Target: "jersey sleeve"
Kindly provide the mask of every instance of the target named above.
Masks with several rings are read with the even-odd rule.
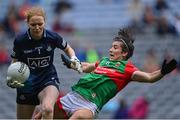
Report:
[[[63,50],[64,49],[67,47],[67,41],[65,41],[62,37],[57,34],[56,35],[56,43],[55,43],[57,48],[59,48]]]
[[[11,55],[11,57],[15,59],[19,59],[21,54],[20,48],[21,49],[20,45],[17,40],[18,39],[15,39],[13,45],[13,49]]]
[[[99,61],[96,61],[95,66],[96,67],[98,67],[99,63]]]
[[[139,70],[135,65],[130,62],[126,65],[126,67],[125,72],[126,70],[126,75],[130,77],[128,78],[130,81],[134,72]]]

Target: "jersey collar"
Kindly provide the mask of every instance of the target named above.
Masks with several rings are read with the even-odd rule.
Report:
[[[27,33],[29,40],[32,40],[32,38],[30,34],[30,30],[28,28]],[[43,37],[46,38],[47,34],[46,36],[46,30],[44,29],[43,33]]]

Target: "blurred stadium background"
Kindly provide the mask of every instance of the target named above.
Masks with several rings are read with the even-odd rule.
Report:
[[[0,0],[0,48],[0,107],[0,119],[16,119],[16,106],[15,101],[16,93],[14,89],[11,89],[6,86],[5,80],[7,68],[10,63],[10,58],[9,54],[11,53],[14,37],[14,35],[26,29],[26,26],[24,20],[24,11],[30,7],[35,5],[42,6],[46,12],[46,27],[57,32],[63,36],[73,47],[81,61],[87,61],[91,62],[103,56],[108,56],[108,50],[111,45],[112,39],[117,32],[119,28],[126,27],[128,26],[133,28],[135,33],[135,48],[134,55],[131,59],[139,68],[145,71],[150,71],[159,68],[164,58],[168,59],[173,57],[178,60],[178,66],[180,63],[180,5],[180,0],[63,0]],[[113,115],[119,104],[119,99],[125,99],[129,108],[132,106],[134,102],[139,96],[143,96],[149,100],[149,109],[145,118],[151,119],[176,119],[180,118],[180,94],[179,90],[180,82],[179,65],[178,68],[160,81],[152,84],[138,83],[131,83],[104,107],[97,118],[109,119],[113,118]],[[75,71],[67,69],[62,64],[59,51],[57,49],[55,56],[55,63],[61,83],[60,88],[62,93],[66,93],[70,90],[70,86],[78,81],[80,75]],[[164,1],[164,3],[158,2],[156,1]]]

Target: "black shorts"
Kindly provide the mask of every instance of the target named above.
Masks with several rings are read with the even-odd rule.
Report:
[[[40,86],[37,90],[37,88],[31,92],[24,92],[23,90],[19,89],[17,89],[17,95],[16,102],[19,104],[34,105],[39,105],[40,103],[38,96],[39,93],[46,87],[51,85],[55,86],[59,91],[59,83],[56,82],[56,80],[50,80],[52,81],[47,81],[43,83],[40,85],[38,86]]]

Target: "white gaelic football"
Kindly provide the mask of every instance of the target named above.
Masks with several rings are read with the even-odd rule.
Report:
[[[17,82],[23,83],[29,78],[30,72],[29,68],[25,63],[21,62],[14,62],[16,63],[12,63],[8,68],[7,73],[7,77],[14,81],[19,81]]]

